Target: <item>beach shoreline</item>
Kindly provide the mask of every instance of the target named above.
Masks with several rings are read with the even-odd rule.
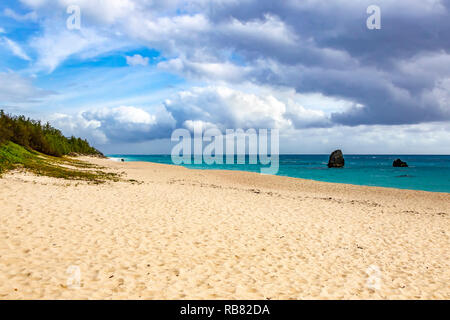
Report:
[[[232,172],[242,174],[250,174],[254,175],[276,177],[285,178],[303,181],[307,181],[334,185],[347,186],[351,186],[359,188],[367,188],[376,190],[379,189],[386,189],[386,191],[411,191],[415,193],[420,192],[436,194],[440,194],[444,196],[450,195],[450,192],[434,191],[423,190],[403,188],[369,185],[335,182],[324,181],[305,178],[288,176],[289,175],[274,175],[262,174],[258,172],[241,170],[213,169],[204,169],[192,168],[185,166],[181,165],[161,163],[148,161],[125,161],[121,163],[134,163],[144,165],[148,163],[156,165],[167,166],[172,167],[172,166],[184,168],[188,170],[200,171],[217,172]],[[107,159],[113,162],[119,163],[121,162],[120,158],[115,158],[107,157]],[[84,159],[89,159],[92,157],[81,157]]]
[[[128,181],[112,182],[96,185],[85,182],[65,181],[22,173],[7,174],[0,181],[0,200],[2,211],[0,229],[0,298],[7,299],[304,299],[450,299],[449,237],[450,194],[444,193],[332,183],[240,171],[190,169],[179,166],[146,162],[122,162],[86,157],[79,158],[106,167],[111,171],[124,174]],[[74,289],[68,283],[70,266],[80,269],[80,286]]]
[[[328,155],[280,155],[276,166],[278,170],[272,173],[278,176],[284,176],[308,180],[364,186],[372,186],[408,190],[417,190],[444,193],[450,193],[450,181],[446,178],[450,173],[450,156],[402,156],[400,157],[408,163],[408,167],[395,167],[392,162],[400,156],[373,155],[346,155],[346,163],[345,168],[327,168]],[[181,165],[188,168],[207,170],[223,170],[265,173],[261,171],[265,166],[260,164],[251,164],[248,158],[242,164],[222,158],[222,163],[205,164],[205,162],[201,163],[179,164],[171,159],[171,155],[115,155],[110,158],[116,161],[124,160],[126,162],[146,162]]]

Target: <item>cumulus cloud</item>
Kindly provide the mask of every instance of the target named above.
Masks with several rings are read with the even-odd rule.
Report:
[[[83,112],[82,117],[88,120],[95,120],[101,122],[101,129],[109,139],[116,141],[146,141],[168,137],[174,126],[174,121],[171,115],[167,113],[164,108],[159,108],[152,113],[150,113],[142,109],[134,107],[119,107],[117,108],[96,110]]]
[[[173,116],[179,127],[187,120],[197,120],[217,125],[220,129],[233,128],[279,128],[288,125],[287,121],[283,116],[286,110],[286,105],[272,96],[259,96],[242,92],[226,87],[222,87],[210,86],[212,87],[193,88],[192,90],[181,92],[173,99],[167,100],[164,104],[166,108]]]
[[[117,142],[135,142],[146,141],[169,137],[175,125],[173,118],[163,107],[156,108],[152,113],[141,108],[130,106],[122,106],[113,108],[96,108],[84,111],[75,116],[64,114],[57,114],[52,117],[54,125],[62,129],[65,134],[73,134],[91,137],[97,144],[104,144],[112,141]]]
[[[195,87],[188,91],[179,92],[176,96],[171,99],[166,100],[164,104],[167,111],[171,113],[176,121],[178,127],[186,126],[186,123],[191,123],[198,121],[223,130],[237,128],[247,129],[252,128],[272,128],[285,129],[294,128],[298,129],[314,127],[328,127],[332,126],[330,119],[331,112],[326,112],[316,109],[312,105],[318,101],[322,101],[321,97],[316,97],[312,99],[308,97],[302,97],[291,93],[274,95],[272,91],[261,88],[253,88],[254,93],[246,92],[223,86]],[[302,105],[299,99],[303,99],[309,106]],[[329,101],[331,105],[337,103]]]
[[[170,99],[166,100],[163,105],[147,109],[131,106],[109,107],[88,109],[81,112],[76,116],[64,116],[60,114],[55,117],[57,124],[72,134],[78,130],[78,135],[86,134],[86,129],[91,129],[96,132],[96,141],[133,142],[152,141],[150,140],[170,138],[172,131],[177,128],[193,129],[195,124],[202,124],[203,128],[217,128],[223,132],[227,129],[233,129],[237,128],[246,129],[276,128],[284,130],[290,130],[314,127],[330,127],[329,114],[322,111],[306,108],[293,99],[291,94],[288,98],[278,98],[269,93],[248,93],[227,87],[221,86],[210,86],[208,87],[198,87],[179,92]]]
[[[329,153],[331,149],[342,148],[345,153],[368,154],[384,154],[388,153],[397,154],[439,153],[450,154],[450,123],[428,123],[419,125],[405,125],[391,126],[379,125],[348,127],[344,126],[316,128],[307,128],[297,129],[293,127],[286,128],[280,138],[280,153],[317,153],[324,154]],[[119,111],[114,109],[91,111],[88,117],[85,112],[72,116],[61,114],[55,114],[50,119],[51,124],[63,130],[63,134],[82,136],[86,138],[96,146],[100,146],[111,153],[121,153],[126,148],[135,152],[147,152],[170,153],[171,145],[169,140],[171,131],[175,126],[166,129],[164,136],[158,135],[152,136],[151,126],[155,126],[154,121],[158,122],[158,117],[152,117],[153,113],[137,108],[126,107]],[[200,120],[186,120],[181,127],[193,130],[195,125],[201,123],[205,129],[210,128],[217,128],[216,124]],[[162,139],[164,145],[159,145],[157,151],[145,143],[153,143],[154,139]],[[129,112],[136,115],[140,114],[145,116],[135,124],[136,120],[132,114],[128,120]],[[117,137],[121,132],[123,137]]]
[[[149,59],[148,57],[144,57],[138,54],[136,54],[132,56],[126,56],[126,61],[128,65],[133,66],[147,66],[149,63]]]
[[[178,72],[192,78],[198,78],[212,82],[219,80],[229,82],[250,81],[263,85],[280,85],[294,88],[298,93],[320,93],[329,97],[343,98],[352,101],[352,106],[331,116],[330,121],[336,125],[385,124],[394,125],[450,120],[445,91],[446,80],[450,75],[450,71],[436,66],[448,65],[449,38],[444,36],[449,27],[449,1],[381,1],[383,22],[381,30],[371,31],[365,27],[366,10],[371,1],[339,1],[331,3],[285,1],[274,6],[268,1],[247,1],[243,3],[225,2],[212,4],[212,10],[204,11],[204,18],[195,15],[202,26],[201,30],[191,29],[188,38],[193,40],[193,46],[169,33],[173,45],[182,53],[179,57],[160,63],[161,68]],[[240,55],[242,61],[236,64],[231,55],[217,57],[217,53],[229,50]],[[153,31],[148,36],[135,35],[153,44],[157,44]],[[319,121],[317,126],[323,126],[325,122]],[[389,44],[389,54],[385,53]],[[142,30],[150,30],[144,26]]]
[[[279,47],[284,46],[292,47],[294,45],[298,45],[299,37],[277,16],[268,13],[263,15],[263,19],[258,19],[247,21],[241,21],[235,18],[233,18],[229,21],[221,23],[219,32],[225,36],[230,40],[238,40],[250,42],[253,44],[258,44],[257,48],[260,48],[266,44],[275,45]],[[241,45],[245,45],[243,42]]]
[[[60,129],[67,136],[80,136],[85,138],[89,140],[92,144],[100,145],[108,143],[108,139],[104,132],[101,129],[102,122],[95,120],[90,120],[86,119],[80,114],[74,116],[60,113],[55,113],[50,116],[48,120],[54,126]]]
[[[321,128],[325,130],[341,125],[350,127],[388,125],[397,126],[450,121],[449,101],[450,57],[449,16],[450,4],[449,0],[380,0],[377,4],[381,7],[382,21],[381,31],[366,29],[367,7],[373,4],[372,0],[351,1],[347,0],[329,1],[312,0],[304,1],[287,0],[274,3],[270,0],[226,1],[165,1],[127,0],[104,1],[98,0],[20,0],[38,15],[51,19],[55,6],[62,9],[69,4],[80,5],[85,25],[79,33],[66,33],[49,25],[43,35],[34,38],[32,42],[38,54],[38,63],[51,71],[72,55],[94,56],[117,47],[113,42],[124,46],[123,39],[159,50],[166,59],[158,65],[160,69],[181,74],[187,78],[207,82],[207,87],[190,89],[165,103],[166,111],[172,114],[177,125],[192,121],[240,127],[270,127]],[[345,107],[328,113],[328,105],[313,109],[296,102],[282,101],[270,95],[261,96],[229,89],[248,82],[261,86],[286,87],[304,95],[322,95],[324,104],[329,99],[346,100]],[[146,58],[135,56],[126,58],[130,65],[147,64]],[[112,120],[117,114],[104,115],[94,114],[106,123],[121,123]],[[138,124],[151,127],[156,125]]]
[[[384,125],[364,125],[352,127],[344,126],[296,130],[284,135],[281,139],[280,144],[280,153],[309,153],[328,154],[331,150],[338,149],[342,149],[344,153],[352,154],[450,154],[450,124],[439,122],[423,124],[390,126]]]
[[[286,118],[291,120],[295,128],[313,128],[328,127],[333,126],[328,115],[324,111],[307,109],[301,105],[295,103],[291,101],[289,101],[286,114],[285,113]]]
[[[417,123],[431,121],[449,121],[449,112],[442,109],[442,97],[436,95],[436,90],[450,74],[445,68],[439,72],[418,68],[415,64],[424,55],[437,55],[445,62],[444,53],[450,49],[450,42],[444,31],[450,27],[449,20],[449,1],[381,1],[379,4],[382,10],[382,29],[374,32],[367,30],[364,24],[366,17],[365,10],[371,1],[342,1],[322,3],[318,1],[295,2],[287,1],[271,7],[268,1],[249,2],[242,4],[227,3],[222,10],[216,11],[214,18],[218,20],[226,20],[228,16],[238,17],[244,23],[262,17],[269,12],[276,16],[282,17],[283,22],[290,27],[301,41],[296,46],[296,50],[270,50],[262,46],[253,46],[251,42],[235,42],[235,48],[251,63],[256,65],[250,77],[261,83],[279,84],[293,87],[299,92],[320,92],[328,96],[344,97],[354,102],[354,107],[333,115],[332,121],[337,124],[353,125],[366,124],[390,124]],[[254,62],[264,58],[268,62],[264,68]],[[385,53],[389,44],[389,54]]]

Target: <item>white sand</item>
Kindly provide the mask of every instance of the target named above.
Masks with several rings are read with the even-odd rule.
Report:
[[[125,182],[91,185],[18,173],[6,175],[0,182],[0,299],[63,299],[67,298],[118,299],[307,299],[313,298],[361,299],[450,299],[450,194],[423,192],[333,184],[239,172],[189,170],[181,167],[144,163],[121,163],[108,160],[89,160],[126,173],[129,179],[140,180],[142,185]],[[81,272],[81,288],[69,286],[67,268],[75,265]],[[376,278],[377,269],[381,277]]]

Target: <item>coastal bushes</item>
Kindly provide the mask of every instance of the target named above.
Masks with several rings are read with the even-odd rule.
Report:
[[[48,123],[42,126],[41,122],[28,119],[23,116],[14,117],[6,114],[0,110],[0,176],[5,172],[9,170],[23,168],[36,174],[41,175],[72,180],[83,180],[97,183],[101,183],[108,180],[119,181],[119,174],[102,171],[102,167],[90,163],[67,157],[62,157],[65,155],[88,155],[103,156],[99,151],[89,145],[88,141],[73,137],[69,138],[64,137],[60,131],[52,127]]]
[[[60,130],[53,128],[49,123],[43,124],[39,121],[32,120],[23,116],[12,116],[7,114],[0,110],[0,145],[10,141],[27,149],[35,150],[44,154],[59,157],[72,154],[85,155],[94,155],[103,156],[98,150],[89,145],[87,141],[82,139],[73,137],[67,138],[62,134]]]
[[[0,145],[0,175],[6,171],[18,168],[27,169],[35,174],[40,175],[71,180],[81,180],[99,183],[109,180],[118,181],[120,177],[116,174],[102,171],[100,166],[75,159],[64,157],[52,157],[32,150],[28,150],[23,147],[12,142],[8,141]]]

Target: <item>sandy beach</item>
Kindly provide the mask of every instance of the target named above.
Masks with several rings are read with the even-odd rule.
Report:
[[[450,194],[334,184],[245,172],[192,170],[175,166],[136,162],[120,163],[105,159],[84,158],[137,181],[108,182],[99,185],[37,176],[27,173],[8,173],[0,181],[0,299],[450,299]],[[80,287],[67,280],[74,269],[79,271]]]

